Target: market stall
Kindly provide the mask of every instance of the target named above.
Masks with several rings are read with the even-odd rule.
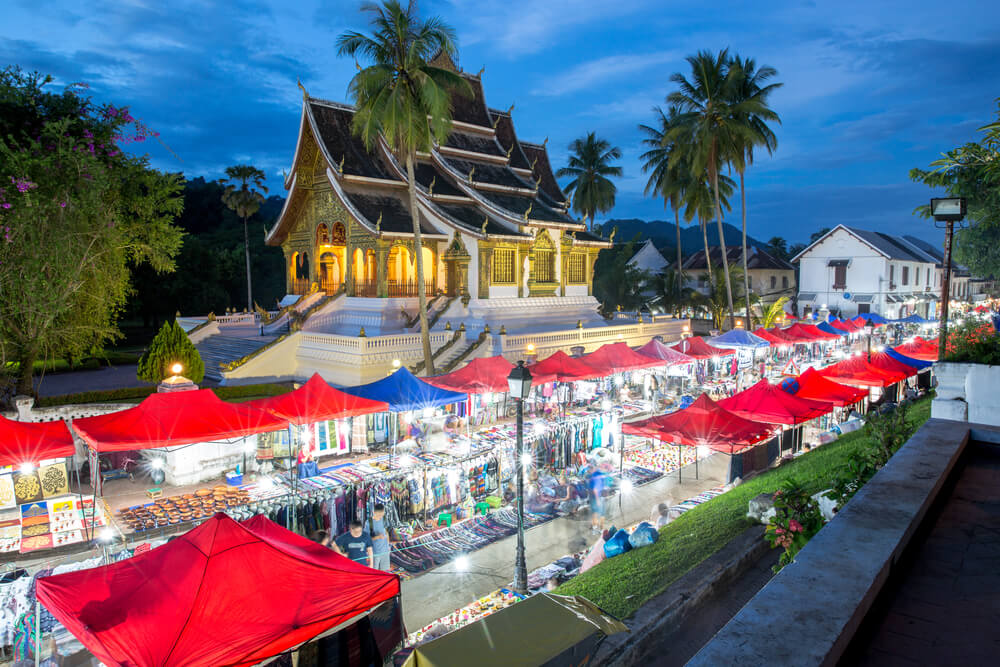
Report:
[[[369,569],[282,528],[259,519],[243,525],[220,513],[213,518],[162,546],[122,562],[38,579],[38,600],[100,660],[109,665],[163,666],[201,664],[250,666],[291,650],[317,637],[355,622],[400,594],[398,576]],[[402,637],[398,614],[380,643],[386,650],[383,659]]]
[[[797,377],[784,379],[779,386],[785,391],[795,396],[809,400],[826,402],[839,408],[848,408],[858,404],[868,397],[868,390],[855,387],[830,380],[814,369],[808,368]]]
[[[908,376],[904,373],[886,370],[868,363],[864,354],[858,353],[849,358],[827,367],[823,368],[818,371],[822,376],[839,383],[860,387],[867,387],[872,392],[880,389],[878,397],[870,394],[872,400],[880,399],[882,395],[887,395],[888,389],[897,383],[903,381]]]
[[[896,352],[918,360],[934,362],[938,360],[939,356],[939,344],[935,341],[929,341],[920,337],[916,337],[911,341],[894,347]]]
[[[628,630],[626,626],[581,597],[540,593],[488,615],[447,635],[417,646],[404,663],[405,667],[439,667],[447,665],[475,664],[481,667],[506,667],[512,664],[511,647],[518,646],[517,659],[520,664],[565,667],[593,664],[593,658],[605,636]]]
[[[732,397],[719,401],[719,405],[729,411],[748,420],[764,422],[790,427],[783,435],[787,433],[789,437],[782,437],[781,450],[790,449],[794,451],[801,449],[803,438],[801,426],[806,423],[830,413],[832,409],[831,404],[794,396],[784,391],[777,385],[772,385],[765,379]]]

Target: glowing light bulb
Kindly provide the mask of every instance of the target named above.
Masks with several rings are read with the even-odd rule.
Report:
[[[536,347],[534,343],[528,343],[526,347],[526,351],[530,356],[530,354],[534,354],[536,350]]]
[[[434,409],[432,408],[428,408],[424,409],[422,414],[424,419],[431,419],[434,415]]]
[[[405,412],[403,415],[403,419],[404,423],[408,425],[412,423],[413,419],[413,415],[412,412]]]
[[[634,485],[632,481],[628,479],[623,479],[621,482],[621,493],[626,494],[631,493],[634,489]]]
[[[455,561],[455,567],[456,571],[460,572],[464,572],[468,571],[470,564],[468,557],[463,555],[458,557]]]
[[[164,467],[164,463],[163,459],[159,458],[155,458],[150,461],[150,467],[155,470],[162,470]]]
[[[24,475],[29,475],[33,473],[35,469],[34,464],[30,462],[26,462],[21,464],[19,468],[19,472]]]
[[[258,482],[258,486],[261,491],[268,491],[273,490],[275,485],[274,480],[269,477],[262,477]]]
[[[619,387],[623,386],[625,384],[625,380],[623,376],[621,375],[616,375],[614,379],[615,385]]]
[[[175,375],[180,375],[183,370],[183,365],[179,363],[174,363],[171,367],[171,372]]]
[[[532,456],[528,453],[524,453],[521,457],[522,466],[526,468],[531,466],[532,462]]]
[[[604,411],[608,411],[612,409],[612,404],[610,400],[606,398],[602,401],[602,408]]]
[[[109,527],[105,527],[99,532],[98,537],[99,540],[104,543],[110,543],[114,538],[114,531]]]
[[[399,368],[401,365],[401,361],[398,359],[393,359],[392,362],[392,367],[395,368]]]

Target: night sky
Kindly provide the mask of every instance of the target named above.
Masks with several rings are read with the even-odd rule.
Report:
[[[701,49],[729,48],[778,69],[783,86],[771,100],[783,123],[775,156],[762,155],[748,174],[748,225],[755,238],[783,235],[792,242],[803,241],[816,229],[841,223],[938,239],[931,223],[912,217],[911,210],[931,197],[931,190],[908,181],[909,168],[926,165],[943,151],[976,137],[976,129],[991,120],[1000,91],[1000,3],[960,1],[752,3],[739,0],[704,3],[628,0],[621,2],[574,2],[567,0],[439,0],[420,2],[421,12],[442,17],[458,31],[461,66],[472,73],[482,68],[488,105],[504,109],[515,103],[514,118],[521,139],[548,142],[555,166],[563,164],[569,141],[591,129],[623,149],[624,176],[612,217],[673,218],[660,201],[644,198],[637,124],[652,121],[651,109],[671,90],[670,73],[687,70],[683,58]],[[366,29],[355,0],[279,2],[172,2],[133,0],[84,3],[54,0],[44,4],[6,0],[0,28],[0,65],[12,64],[54,75],[57,85],[86,81],[96,99],[126,106],[160,135],[165,146],[148,146],[156,167],[217,179],[226,165],[249,161],[266,170],[273,192],[282,193],[280,172],[290,167],[302,107],[297,77],[313,96],[344,101],[355,63],[336,57],[334,40],[344,29]],[[738,225],[738,209],[727,218]]]

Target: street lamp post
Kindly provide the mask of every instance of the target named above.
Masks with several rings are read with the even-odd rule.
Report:
[[[872,336],[875,328],[875,324],[873,320],[869,318],[866,323],[865,327],[867,331],[867,359],[870,364],[871,360],[871,353],[872,345],[871,347]]]
[[[945,263],[941,297],[942,307],[939,340],[939,351],[943,354],[946,346],[950,293],[950,277],[952,262],[952,252],[954,224],[962,220],[966,213],[966,198],[957,198],[931,198],[930,203],[930,211],[936,222],[944,222],[946,231],[944,247],[945,253]]]
[[[523,403],[530,393],[532,381],[531,373],[524,365],[523,359],[511,372],[508,377],[509,393],[516,403],[516,442],[517,488],[517,539],[514,588],[518,592],[523,594],[527,592],[527,575],[524,539],[524,463],[523,440]]]

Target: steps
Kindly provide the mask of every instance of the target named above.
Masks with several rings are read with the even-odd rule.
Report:
[[[272,335],[249,337],[239,337],[216,334],[204,339],[195,346],[201,355],[205,368],[205,378],[217,381],[222,381],[220,363],[236,360],[257,350],[274,340],[278,336]]]

